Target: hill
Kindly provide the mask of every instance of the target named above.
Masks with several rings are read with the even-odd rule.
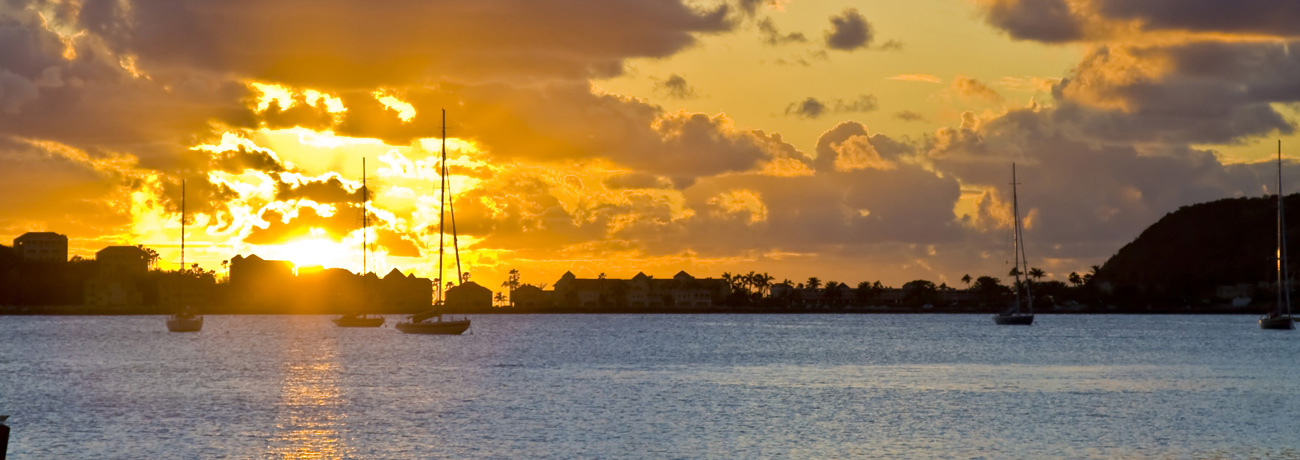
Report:
[[[1140,301],[1185,301],[1212,297],[1217,286],[1271,282],[1276,279],[1277,218],[1275,197],[1225,199],[1183,207],[1165,216],[1142,232],[1136,239],[1122,248],[1102,266],[1092,281],[1098,285],[1109,284],[1117,299]],[[1297,228],[1300,224],[1300,195],[1286,196],[1288,255],[1295,268],[1300,268],[1297,248],[1300,244]]]

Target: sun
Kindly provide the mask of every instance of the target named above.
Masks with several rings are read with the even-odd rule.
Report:
[[[341,242],[331,240],[326,238],[313,236],[299,239],[277,245],[265,247],[265,251],[272,259],[289,261],[295,265],[295,269],[317,266],[324,268],[342,268],[355,271],[361,268],[359,248],[352,248]]]

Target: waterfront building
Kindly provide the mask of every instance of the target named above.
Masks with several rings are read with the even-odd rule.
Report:
[[[53,262],[66,262],[68,258],[68,238],[64,235],[52,232],[28,232],[14,239],[14,250],[25,260],[30,261]]]

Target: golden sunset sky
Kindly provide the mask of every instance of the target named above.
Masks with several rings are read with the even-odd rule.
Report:
[[[361,159],[368,165],[373,269],[437,277],[440,111],[446,109],[450,179],[463,262],[475,281],[497,290],[509,269],[520,269],[525,283],[552,283],[566,270],[583,277],[670,276],[681,269],[700,277],[730,272],[767,271],[778,280],[877,281],[896,286],[917,278],[957,285],[964,274],[1004,276],[1009,269],[1011,163],[1016,162],[1029,261],[1057,280],[1100,263],[1166,213],[1201,201],[1274,193],[1276,139],[1293,152],[1300,86],[1300,3],[1293,0],[1211,1],[1146,0],[688,1],[560,1],[524,0],[349,2],[344,1],[146,0],[21,1],[0,2],[0,241],[34,230],[67,234],[73,254],[87,257],[108,244],[142,244],[160,250],[163,270],[179,266],[181,180],[187,181],[188,259],[215,270],[236,254],[361,270]],[[1300,184],[1300,169],[1288,161],[1286,174]]]

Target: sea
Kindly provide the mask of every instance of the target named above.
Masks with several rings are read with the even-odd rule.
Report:
[[[1265,458],[1300,459],[1300,331],[1260,331],[1253,316],[1039,315],[1033,326],[996,326],[987,315],[479,315],[463,336],[407,336],[388,326],[372,329],[337,328],[324,316],[208,316],[200,333],[168,333],[160,316],[0,316],[0,414],[10,415],[9,459],[263,459],[355,458],[360,459],[494,458],[509,459],[816,459]]]

